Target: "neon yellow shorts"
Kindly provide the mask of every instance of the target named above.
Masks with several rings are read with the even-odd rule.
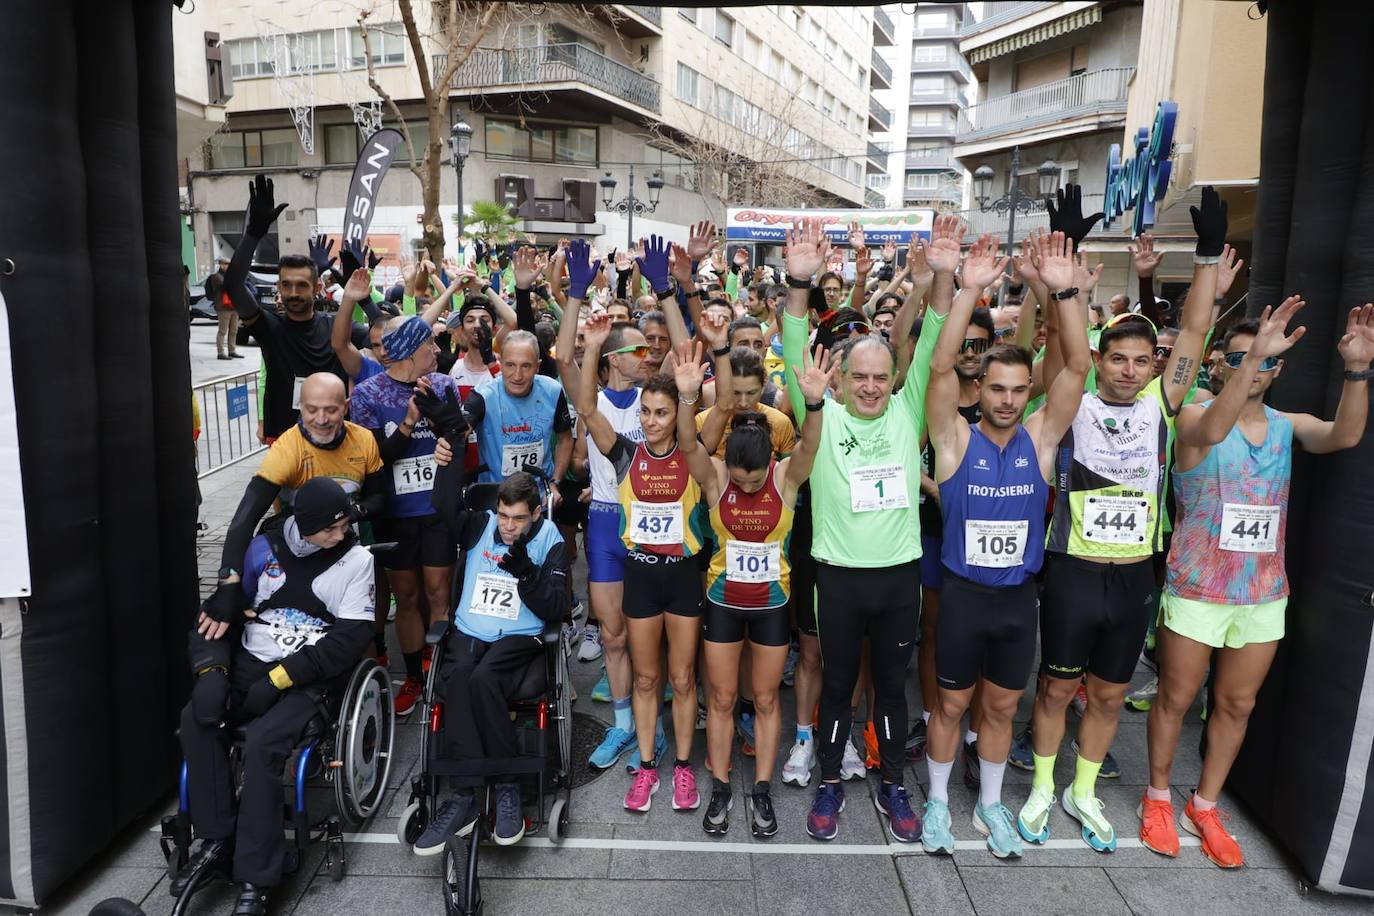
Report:
[[[1215,648],[1240,648],[1249,644],[1276,641],[1284,637],[1287,597],[1257,604],[1231,605],[1207,602],[1179,597],[1166,591],[1162,598],[1161,617],[1163,625],[1177,634]]]

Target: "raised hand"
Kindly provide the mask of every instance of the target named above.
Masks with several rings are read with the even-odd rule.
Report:
[[[669,243],[659,235],[652,235],[646,240],[641,240],[641,254],[636,259],[643,277],[647,279],[656,293],[663,293],[670,290],[669,275],[670,269],[668,257]]]
[[[895,241],[889,239],[883,245],[881,249],[881,257],[885,263],[895,265],[897,254],[897,246]]]
[[[587,289],[591,284],[600,268],[600,261],[592,263],[590,259],[590,247],[585,240],[577,239],[570,243],[567,254],[567,264],[569,279],[568,297],[581,300],[586,298]]]
[[[849,224],[847,240],[850,248],[855,250],[866,247],[865,242],[865,233],[861,225],[858,221],[854,221]]]
[[[1052,293],[1070,288],[1074,285],[1075,267],[1071,252],[1071,242],[1062,231],[1056,231],[1051,233],[1040,235],[1035,240],[1040,278]]]
[[[996,281],[1007,266],[1007,258],[998,259],[999,245],[988,233],[978,238],[971,247],[968,255],[964,260],[961,275],[963,288],[980,289]]]
[[[1068,184],[1057,191],[1058,208],[1049,198],[1045,199],[1051,231],[1062,231],[1072,243],[1072,249],[1076,250],[1098,221],[1103,218],[1104,212],[1099,212],[1087,217],[1082,215],[1082,189],[1080,185]]]
[[[825,393],[833,384],[834,376],[840,365],[837,360],[832,366],[830,356],[824,346],[816,347],[814,360],[810,352],[804,349],[802,366],[800,372],[796,366],[792,366],[792,372],[806,403],[814,404],[823,400]]]
[[[729,318],[716,312],[703,311],[700,319],[697,324],[698,333],[706,342],[711,344],[713,351],[728,346],[728,334]]]
[[[326,235],[321,234],[308,239],[308,252],[317,269],[317,274],[322,274],[337,262],[337,258],[331,256],[335,240],[328,239]]]
[[[933,272],[930,268],[926,256],[927,244],[917,233],[913,232],[910,238],[906,268],[912,280],[917,286],[928,285],[933,280]]]
[[[855,249],[855,267],[856,275],[867,275],[873,270],[874,262],[867,247]]]
[[[1159,252],[1154,249],[1154,240],[1151,233],[1146,232],[1141,234],[1130,248],[1132,259],[1137,275],[1142,278],[1152,277],[1163,256],[1163,252]]]
[[[582,331],[585,347],[585,352],[594,359],[600,354],[601,348],[610,335],[612,320],[606,312],[593,312],[587,316]]]
[[[936,216],[932,232],[932,239],[926,251],[926,261],[933,273],[953,275],[960,263],[961,244],[965,231],[965,226],[960,218],[950,215]]]
[[[344,302],[357,303],[369,298],[371,293],[371,279],[368,271],[360,270],[354,270],[346,280],[342,298]]]
[[[1367,303],[1362,307],[1353,308],[1349,313],[1346,332],[1338,343],[1338,351],[1344,360],[1346,369],[1352,371],[1363,371],[1369,368],[1371,361],[1374,361],[1374,304]]]
[[[613,258],[616,269],[618,273],[623,273],[631,270],[633,262],[631,253],[627,250],[622,250],[616,249],[613,253]]]
[[[374,252],[372,249],[368,248],[366,254],[367,265],[370,270],[375,270],[377,266],[381,263],[382,257]]]
[[[699,261],[711,253],[715,240],[717,230],[714,224],[708,220],[703,220],[693,225],[690,230],[689,239],[686,249],[691,259]]]
[[[1243,268],[1245,263],[1243,259],[1237,259],[1235,250],[1228,244],[1223,247],[1221,258],[1218,264],[1218,273],[1215,294],[1217,298],[1224,298],[1228,293],[1236,277]]]
[[[521,247],[515,251],[512,261],[516,289],[531,289],[538,273],[537,256],[536,250],[531,247]]]
[[[1292,334],[1285,334],[1288,325],[1294,315],[1306,305],[1301,296],[1296,294],[1285,299],[1277,309],[1267,305],[1259,318],[1259,328],[1250,345],[1249,354],[1258,360],[1280,355],[1292,347],[1306,333],[1306,328],[1302,326],[1295,328]],[[1361,310],[1357,309],[1352,311],[1352,316]],[[1346,342],[1343,336],[1341,346]]]
[[[681,288],[693,283],[692,266],[692,260],[687,250],[674,242],[671,247],[670,269],[671,275]]]
[[[714,272],[719,276],[725,273],[727,266],[723,250],[716,248],[710,252],[711,265]]]
[[[1197,237],[1195,252],[1197,257],[1220,257],[1224,249],[1228,223],[1226,202],[1221,200],[1214,187],[1209,185],[1202,188],[1201,207],[1190,207],[1190,212]]]
[[[1035,244],[1036,240],[1043,230],[1033,230],[1023,242],[1023,255],[1019,257],[1013,257],[1013,263],[1015,272],[1025,283],[1030,284],[1037,282],[1040,278],[1037,261]]]
[[[1079,251],[1075,257],[1074,285],[1080,290],[1080,294],[1085,302],[1098,283],[1104,268],[1104,264],[1100,262],[1093,268],[1089,268],[1087,261],[1087,256],[1085,252]]]
[[[787,232],[786,268],[789,276],[800,279],[811,279],[821,268],[830,252],[831,244],[824,232],[820,220],[812,218],[795,221],[792,229]]]
[[[674,352],[669,354],[669,367],[673,374],[680,396],[693,396],[700,392],[704,380],[703,347],[700,341],[684,341],[675,348]]]
[[[258,238],[265,236],[282,211],[289,205],[285,203],[279,205],[275,203],[273,181],[264,175],[258,173],[249,185],[250,194],[246,217],[245,234],[251,237]]]

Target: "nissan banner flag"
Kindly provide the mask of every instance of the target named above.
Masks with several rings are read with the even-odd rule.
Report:
[[[375,202],[383,179],[395,155],[396,150],[404,141],[403,135],[397,130],[388,128],[375,132],[365,143],[357,161],[349,188],[343,232],[344,244],[363,245],[375,211]]]

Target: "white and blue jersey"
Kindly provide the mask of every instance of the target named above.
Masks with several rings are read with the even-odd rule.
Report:
[[[478,480],[483,483],[497,483],[531,464],[540,468],[553,481],[554,452],[557,434],[572,430],[561,385],[553,379],[536,375],[529,395],[516,398],[507,392],[503,378],[492,378],[478,386],[464,404],[465,412],[476,433],[479,459],[485,467]]]
[[[488,521],[478,542],[465,552],[463,587],[454,615],[455,627],[464,634],[490,644],[505,636],[538,636],[544,630],[544,621],[520,599],[517,580],[499,565],[509,548],[498,536],[496,515],[487,511]],[[537,566],[542,566],[551,549],[563,541],[556,525],[543,520],[527,547],[530,560]]]

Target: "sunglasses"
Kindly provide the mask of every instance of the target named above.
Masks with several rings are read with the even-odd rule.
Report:
[[[1157,334],[1158,330],[1156,326],[1150,319],[1143,315],[1136,313],[1126,312],[1109,318],[1103,326],[1104,330],[1128,321],[1138,321],[1143,323],[1148,326],[1151,330]]]
[[[1154,352],[1156,357],[1167,358],[1171,356],[1173,350],[1173,346],[1165,346],[1161,345],[1156,347]]]
[[[863,322],[849,322],[844,324],[833,326],[832,331],[835,337],[840,338],[853,334],[867,335],[872,332],[873,328],[868,324]]]
[[[985,353],[988,349],[991,342],[985,338],[965,338],[962,343],[961,352],[968,351],[976,355]]]
[[[1016,329],[1014,327],[1008,327],[997,329],[995,331],[995,337],[1000,338],[1008,337],[1014,335]]]
[[[627,354],[632,354],[641,359],[648,355],[650,348],[646,345],[629,345],[608,352],[606,355]]]
[[[1224,362],[1229,368],[1236,369],[1240,367],[1244,358],[1247,354],[1247,351],[1234,351],[1224,354],[1223,359]],[[1271,356],[1264,359],[1259,366],[1258,371],[1263,372],[1273,371],[1279,365],[1280,359],[1276,356]]]

